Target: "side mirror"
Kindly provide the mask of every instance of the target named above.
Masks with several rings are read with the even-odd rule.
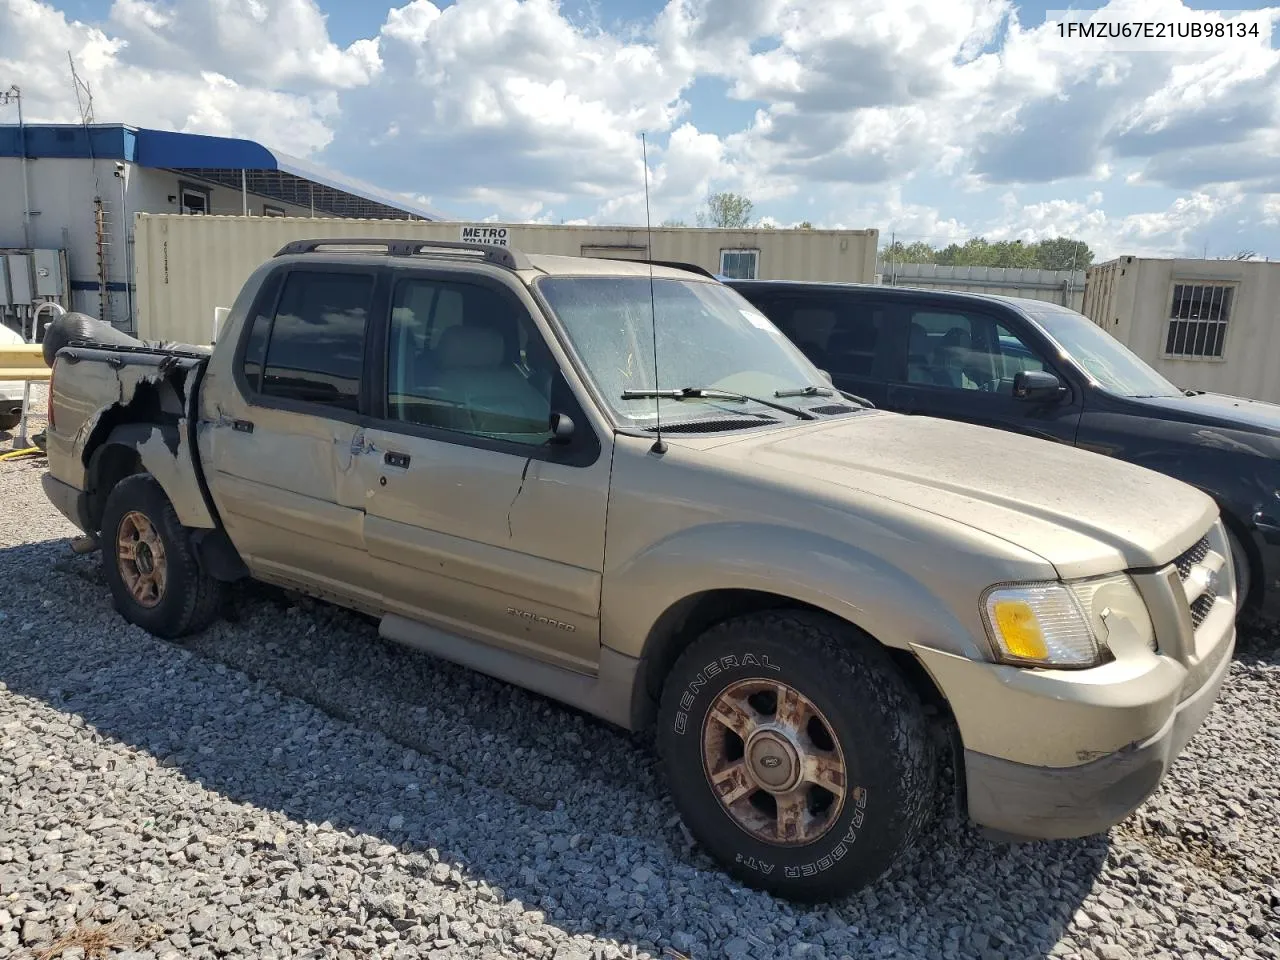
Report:
[[[1015,375],[1013,383],[1013,395],[1016,399],[1030,401],[1048,401],[1058,399],[1062,392],[1062,386],[1056,375],[1043,371],[1021,371]]]
[[[568,415],[556,412],[551,414],[549,426],[553,436],[553,442],[560,443],[566,443],[572,438],[575,427],[574,423]]]
[[[828,371],[821,369],[818,371],[827,382],[828,383],[834,385],[834,382],[832,376]]]

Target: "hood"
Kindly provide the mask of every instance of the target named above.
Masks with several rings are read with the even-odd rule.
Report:
[[[1196,542],[1208,529],[1219,511],[1211,499],[1191,486],[1142,467],[1054,442],[966,423],[876,411],[837,421],[738,438],[713,448],[712,453],[792,476],[793,483],[833,485],[890,500],[997,536],[1045,559],[1064,577],[1092,576],[1129,568],[1164,565]]]
[[[1209,425],[1240,431],[1261,433],[1274,438],[1280,438],[1280,405],[1267,402],[1212,393],[1205,393],[1189,396],[1125,398],[1130,402],[1143,407],[1153,416],[1203,425]]]

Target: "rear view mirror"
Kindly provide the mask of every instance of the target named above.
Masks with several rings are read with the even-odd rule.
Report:
[[[1015,375],[1013,383],[1013,395],[1016,399],[1031,401],[1045,401],[1058,399],[1062,391],[1062,387],[1059,380],[1054,374],[1043,371],[1021,371]]]
[[[575,427],[573,420],[567,415],[560,413],[551,413],[549,426],[553,436],[553,442],[566,443],[572,438]]]

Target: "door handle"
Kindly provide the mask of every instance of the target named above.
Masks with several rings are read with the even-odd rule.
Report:
[[[384,455],[384,463],[391,466],[403,468],[407,468],[410,463],[410,455],[392,451],[387,451]]]
[[[253,433],[254,429],[254,423],[250,421],[237,419],[232,421],[233,431],[245,433]]]

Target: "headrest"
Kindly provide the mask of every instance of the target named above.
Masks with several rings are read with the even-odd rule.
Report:
[[[465,325],[457,325],[444,330],[437,348],[440,367],[450,369],[488,367],[496,367],[503,363],[503,341],[499,333],[491,328]]]
[[[952,327],[947,331],[942,340],[942,347],[959,347],[970,348],[972,345],[972,339],[970,333],[959,327]]]

